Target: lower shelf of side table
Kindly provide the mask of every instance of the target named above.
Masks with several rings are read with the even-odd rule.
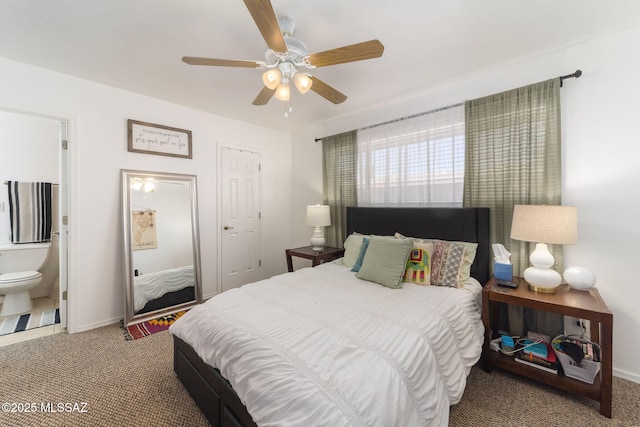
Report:
[[[590,398],[599,401],[601,396],[601,376],[599,372],[595,378],[593,384],[591,384],[567,377],[560,372],[555,374],[523,364],[516,362],[514,356],[508,356],[496,351],[490,350],[487,356],[490,360],[488,366],[485,362],[485,370],[490,371],[493,367],[502,369],[539,382],[546,384],[565,391],[582,395]]]
[[[613,316],[596,288],[586,291],[575,290],[566,285],[562,285],[552,294],[542,293],[531,291],[524,279],[515,277],[512,279],[519,284],[518,288],[513,289],[499,288],[493,278],[483,287],[483,324],[485,328],[485,340],[483,348],[484,366],[488,373],[494,366],[568,392],[587,397],[600,402],[600,413],[608,418],[612,417],[612,350]],[[490,343],[496,336],[500,319],[500,304],[511,305],[585,319],[591,321],[590,338],[601,346],[600,371],[591,384],[565,376],[561,373],[554,374],[517,362],[513,358],[491,350]]]

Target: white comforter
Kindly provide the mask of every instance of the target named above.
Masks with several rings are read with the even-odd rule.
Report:
[[[134,311],[142,310],[147,302],[161,297],[167,293],[177,291],[189,286],[194,286],[194,280],[193,265],[185,266],[142,275],[134,277]]]
[[[171,326],[170,332],[190,344],[204,361],[217,368],[230,382],[256,423],[261,426],[392,426],[447,425],[450,406],[461,400],[470,368],[479,360],[483,339],[478,283],[466,289],[457,289],[406,284],[404,289],[391,289],[359,279],[347,269],[330,262],[315,268],[307,268],[227,291],[194,308]]]

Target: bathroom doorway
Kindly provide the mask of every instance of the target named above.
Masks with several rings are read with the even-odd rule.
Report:
[[[69,134],[69,125],[67,120],[51,116],[0,109],[0,247],[12,244],[8,196],[9,190],[8,181],[27,182],[44,182],[51,183],[51,205],[52,221],[50,247],[48,259],[38,271],[42,274],[42,281],[29,292],[33,307],[31,311],[0,317],[0,346],[65,331],[67,324],[67,267],[68,237],[66,219],[67,213],[68,187],[67,183],[68,169],[67,159]],[[4,297],[0,291],[0,305]],[[7,272],[0,270],[0,275]]]

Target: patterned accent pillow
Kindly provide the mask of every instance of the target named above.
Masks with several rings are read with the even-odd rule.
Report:
[[[470,273],[471,267],[475,259],[478,245],[477,243],[458,241],[442,241],[444,242],[464,245],[464,252],[462,264],[460,268],[459,274],[457,279],[458,285],[457,287],[461,287],[470,277]],[[422,243],[435,243],[440,240],[434,239],[427,239],[411,237],[415,242]],[[396,232],[394,236],[396,238],[410,238]]]
[[[460,287],[459,278],[464,261],[465,246],[461,243],[436,240],[433,249],[431,269],[431,284],[437,286]]]
[[[414,243],[409,255],[404,272],[403,281],[425,286],[431,284],[431,264],[433,249],[433,243]]]

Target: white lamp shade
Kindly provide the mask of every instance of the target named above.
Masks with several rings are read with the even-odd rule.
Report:
[[[328,205],[321,205],[311,205],[307,206],[306,217],[306,224],[312,226],[327,226],[331,225],[330,214],[330,210]]]

